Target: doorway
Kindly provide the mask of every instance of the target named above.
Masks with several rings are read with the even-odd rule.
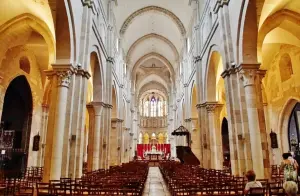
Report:
[[[1,166],[4,171],[9,172],[12,176],[10,177],[16,177],[22,173],[26,169],[27,165],[27,161],[29,149],[29,144],[31,128],[32,114],[33,106],[32,95],[30,87],[25,76],[18,76],[10,83],[6,91],[4,99],[3,109],[1,121],[1,131],[2,135],[1,139],[1,159],[2,163]]]

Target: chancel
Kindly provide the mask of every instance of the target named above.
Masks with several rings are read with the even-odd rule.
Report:
[[[300,0],[0,0],[0,181],[0,195],[143,195],[147,196],[184,195],[261,195],[296,194],[298,180],[297,173],[300,160]]]

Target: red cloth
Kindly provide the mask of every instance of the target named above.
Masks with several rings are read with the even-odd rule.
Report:
[[[152,145],[150,144],[137,144],[137,156],[142,159],[146,158],[144,157],[144,153],[147,151],[151,151],[152,149]],[[169,153],[170,155],[170,144],[153,144],[156,148],[157,151],[161,151],[164,152],[164,153],[166,157]]]

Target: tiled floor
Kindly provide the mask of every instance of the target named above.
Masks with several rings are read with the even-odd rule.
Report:
[[[170,196],[170,193],[169,193],[166,185],[162,177],[162,175],[158,167],[150,167],[149,170],[148,176],[144,191],[143,196]]]

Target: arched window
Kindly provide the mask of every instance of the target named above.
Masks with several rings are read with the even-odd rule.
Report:
[[[159,117],[163,116],[163,112],[162,101],[158,100],[158,115]]]
[[[292,62],[289,54],[283,54],[281,57],[279,64],[279,65],[281,80],[283,82],[291,78],[292,73],[293,75]]]
[[[300,116],[300,103],[297,103],[292,112],[289,120],[288,133],[290,148],[293,152],[295,150],[295,146],[299,144],[300,134],[299,128]]]
[[[149,101],[148,100],[144,102],[144,110],[143,113],[144,111],[143,116],[144,116],[148,117],[149,115]]]
[[[150,105],[151,108],[150,109],[151,117],[155,117],[156,115],[156,105],[157,103],[155,98],[154,95],[151,99],[151,107]]]

